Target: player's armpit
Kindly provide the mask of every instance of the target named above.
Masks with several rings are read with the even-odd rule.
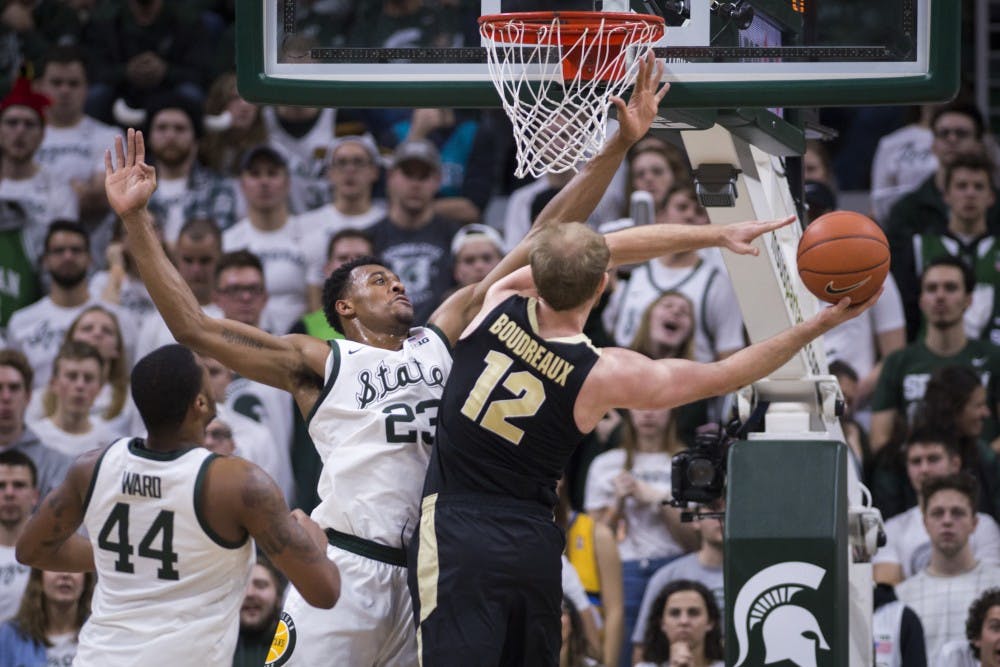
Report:
[[[275,566],[283,572],[310,605],[322,608],[332,608],[338,599],[340,592],[340,579],[338,567],[326,557],[325,551],[290,512],[276,484],[266,473],[256,466],[248,464],[240,490],[241,522]]]
[[[82,523],[84,515],[84,496],[94,472],[94,466],[102,450],[96,450],[83,455],[71,466],[63,483],[48,494],[27,524],[16,545],[16,558],[21,563],[45,570],[73,572],[89,572],[95,570],[92,546],[88,539],[76,533]]]

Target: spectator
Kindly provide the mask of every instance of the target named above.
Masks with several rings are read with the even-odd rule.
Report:
[[[596,521],[588,513],[574,511],[570,505],[568,486],[561,478],[556,488],[560,500],[555,511],[556,523],[566,532],[566,546],[564,556],[577,574],[590,603],[599,610],[603,621],[603,633],[601,648],[602,663],[604,667],[617,667],[623,637],[624,607],[622,575],[622,565],[614,535],[606,524]]]
[[[319,257],[308,241],[309,229],[297,216],[290,215],[288,205],[290,178],[287,164],[282,156],[272,148],[262,145],[253,149],[245,156],[240,178],[241,190],[247,202],[247,216],[222,234],[222,245],[225,252],[244,250],[254,253],[262,263],[269,297],[262,316],[278,332],[286,332],[306,311],[306,278],[313,264],[319,263]]]
[[[957,364],[968,365],[988,379],[987,393],[991,405],[995,405],[998,397],[995,387],[1000,371],[1000,349],[986,341],[969,340],[964,333],[963,317],[971,302],[975,279],[970,269],[954,257],[941,257],[929,263],[922,274],[919,305],[926,323],[925,338],[891,354],[885,359],[872,401],[871,447],[875,454],[888,444],[901,424],[910,421],[917,402],[922,399],[931,373],[938,367]]]
[[[892,208],[884,225],[893,257],[904,257],[908,255],[914,236],[928,232],[940,234],[948,227],[948,208],[943,196],[945,184],[945,169],[961,154],[984,151],[983,137],[985,128],[982,113],[973,105],[956,102],[936,109],[931,121],[931,128],[934,135],[932,150],[938,161],[938,169],[915,190],[899,199]],[[907,316],[907,339],[913,341],[917,336],[920,326],[913,303],[918,299],[918,294],[907,290],[901,282],[901,294]],[[993,205],[987,216],[991,231],[1000,221],[1000,209]]]
[[[327,176],[333,191],[333,202],[298,216],[304,226],[311,230],[307,243],[312,247],[329,248],[330,239],[339,232],[348,229],[363,230],[370,227],[385,216],[384,204],[373,200],[373,189],[379,178],[381,157],[373,141],[367,136],[349,136],[337,140],[332,147]],[[328,274],[314,265],[307,276],[309,288],[309,309],[313,310],[320,309],[322,286]]]
[[[678,558],[655,572],[648,584],[642,599],[637,622],[631,637],[633,650],[632,664],[641,662],[644,643],[647,636],[647,625],[654,602],[663,590],[671,583],[678,580],[696,581],[711,592],[720,611],[719,627],[724,628],[725,597],[723,579],[724,549],[723,516],[703,517],[700,512],[695,514],[694,526],[701,538],[701,545],[698,551]],[[709,512],[724,512],[724,502],[720,500],[705,507]]]
[[[114,224],[114,234],[105,251],[107,269],[95,272],[91,277],[88,284],[88,290],[93,300],[102,302],[118,310],[128,322],[127,329],[131,332],[138,332],[151,317],[156,318],[156,309],[139,274],[130,250],[130,239],[125,233],[121,222],[117,219]],[[130,351],[134,351],[136,340],[128,341]]]
[[[0,101],[0,199],[17,202],[27,215],[28,227],[24,231],[29,260],[36,261],[41,251],[40,240],[49,224],[56,219],[76,219],[78,214],[77,198],[63,175],[37,162],[36,156],[44,135],[45,111],[50,105],[49,99],[32,91],[29,82],[23,78],[18,80],[11,92]]]
[[[130,361],[126,352],[124,338],[118,319],[114,312],[100,305],[92,305],[83,310],[71,324],[63,340],[63,345],[71,341],[87,343],[97,349],[103,361],[103,374],[101,388],[91,408],[91,418],[105,425],[113,436],[124,437],[142,433],[144,429],[130,393]],[[47,391],[43,394],[42,407],[46,416],[52,416],[55,410],[55,398]]]
[[[587,650],[592,655],[602,655],[601,621],[599,612],[591,603],[580,578],[576,571],[564,553],[561,557],[561,586],[564,598],[568,599],[579,613],[582,623],[583,634]]]
[[[91,419],[91,411],[102,384],[104,373],[104,363],[99,351],[88,343],[71,341],[62,345],[52,364],[53,369],[47,392],[54,400],[54,410],[50,415],[30,424],[33,431],[50,447],[74,459],[85,452],[109,444],[114,439],[110,430],[103,422]]]
[[[90,614],[95,578],[94,573],[79,573],[44,571],[32,567],[28,584],[16,615],[0,627],[0,665],[28,665],[40,667],[47,665],[70,665],[76,655],[79,632]]]
[[[973,475],[980,485],[981,497],[979,511],[989,514],[996,520],[1000,515],[1000,481],[997,477],[997,455],[986,438],[986,424],[991,415],[986,389],[982,385],[982,376],[970,367],[957,365],[939,368],[931,375],[916,423],[939,429],[950,434],[955,441],[962,458],[962,469]]]
[[[167,93],[181,96],[200,108],[204,98],[205,73],[210,71],[211,60],[210,45],[204,36],[201,21],[185,4],[160,0],[126,0],[119,3],[112,3],[93,19],[83,43],[91,57],[92,82],[87,101],[88,114],[102,120],[109,121],[112,104],[120,98],[131,108],[149,108],[155,95]]]
[[[630,637],[637,620],[643,593],[654,572],[671,561],[697,546],[697,537],[692,528],[680,522],[680,510],[662,504],[670,495],[671,458],[685,447],[677,438],[671,410],[632,410],[625,422],[625,430],[621,445],[596,457],[590,467],[586,480],[585,510],[597,520],[606,525],[615,533],[622,562],[625,603],[625,619],[623,637]],[[618,665],[629,665],[631,652],[627,642],[623,642]]]
[[[376,250],[385,262],[407,285],[407,294],[414,308],[414,322],[425,322],[452,285],[450,246],[459,224],[435,214],[433,200],[441,181],[441,161],[437,149],[427,141],[408,141],[400,144],[396,150],[388,176],[388,191],[389,207],[387,216],[370,229]]]
[[[874,642],[875,667],[928,667],[928,663],[923,628],[915,612],[898,600],[892,587],[886,584],[876,584],[873,595],[874,607],[872,627]]]
[[[839,419],[843,434],[859,478],[866,480],[870,479],[871,469],[874,464],[867,432],[864,428],[855,418],[855,408],[857,400],[859,377],[851,366],[844,361],[834,360],[829,363],[829,373],[836,377],[844,398],[844,409]]]
[[[921,512],[925,504],[920,492],[929,480],[958,473],[962,467],[962,457],[947,431],[914,431],[903,451],[909,481],[917,496],[918,504],[907,511],[891,518],[885,524],[887,543],[873,557],[875,581],[894,586],[924,569],[930,560],[932,548],[931,539]],[[971,549],[976,558],[982,562],[1000,565],[1000,529],[989,515],[978,513],[975,528],[970,538]]]
[[[216,417],[206,430],[206,447],[217,453],[239,456],[256,464],[275,478],[281,486],[287,487],[290,483],[288,479],[281,479],[288,466],[282,462],[280,449],[275,446],[271,432],[261,423],[236,411],[225,403],[227,390],[233,379],[233,372],[216,359],[209,357],[198,357],[208,373],[210,394],[216,405]]]
[[[454,263],[453,275],[457,287],[462,287],[482,281],[504,256],[503,242],[498,232],[488,225],[470,224],[461,228],[454,236],[451,246],[451,252]]]
[[[279,571],[271,563],[264,554],[258,551],[256,564],[252,567],[243,603],[240,609],[239,634],[233,659],[233,667],[258,667],[267,661],[268,654],[280,616],[286,581]]]
[[[658,221],[665,221],[668,196],[676,184],[689,180],[689,173],[683,154],[672,144],[656,142],[641,142],[629,153],[628,178],[626,190],[630,197],[633,192],[638,191],[648,192],[653,198],[654,210]]]
[[[619,285],[604,313],[604,322],[607,329],[614,332],[614,337],[618,345],[627,347],[632,344],[643,312],[657,297],[669,291],[678,291],[687,296],[696,307],[694,318],[695,338],[695,361],[709,362],[724,358],[745,346],[742,320],[737,300],[728,275],[718,259],[719,254],[706,251],[690,250],[662,257],[636,267],[627,281]],[[678,224],[692,224],[696,223],[697,199],[691,186],[679,185],[668,196],[665,221]]]
[[[836,192],[836,182],[828,150],[823,142],[819,140],[811,139],[806,142],[806,150],[802,157],[803,175],[803,181],[813,181],[822,183]]]
[[[724,667],[722,643],[721,615],[711,592],[701,584],[692,581],[678,580],[668,585],[654,600],[646,621],[647,631],[642,650],[642,660],[637,667],[672,667],[676,665],[703,665],[707,667]]]
[[[260,107],[241,98],[236,86],[236,73],[226,72],[217,77],[209,89],[205,103],[205,134],[199,143],[199,158],[202,164],[214,172],[228,178],[238,178],[244,154],[253,147],[267,142],[268,136]]]
[[[977,560],[969,540],[978,523],[975,512],[977,488],[974,478],[964,474],[929,479],[921,489],[922,507],[924,523],[931,540],[930,562],[927,567],[901,583],[897,588],[898,598],[916,612],[924,627],[927,656],[937,656],[945,642],[962,638],[962,622],[969,606],[980,592],[990,587],[1000,585],[1000,567]]]
[[[266,106],[261,111],[265,126],[269,145],[283,157],[287,164],[290,177],[289,208],[292,213],[299,214],[321,207],[329,200],[329,186],[322,174],[328,163],[328,153],[335,142],[337,113],[336,109],[294,106]]]
[[[0,350],[0,452],[17,451],[27,455],[34,463],[37,473],[38,496],[42,498],[62,481],[71,462],[68,457],[42,444],[36,435],[25,426],[24,415],[30,399],[33,370],[24,355],[14,350]]]
[[[934,174],[938,168],[938,161],[932,149],[934,136],[930,126],[935,107],[931,105],[913,107],[917,115],[909,124],[884,136],[879,140],[872,163],[871,180],[872,211],[876,220],[885,221],[893,205],[902,196],[918,188],[923,181]]]
[[[587,641],[584,630],[582,617],[570,599],[563,595],[562,605],[561,626],[562,630],[559,667],[600,667],[598,662],[587,656]]]
[[[213,302],[216,268],[222,253],[222,235],[214,221],[203,219],[193,219],[187,221],[181,229],[172,253],[179,273],[191,290],[202,309],[212,317],[220,317],[222,310]],[[133,358],[141,358],[159,347],[176,342],[159,312],[154,309],[148,316],[140,329]]]
[[[36,302],[15,312],[11,317],[7,330],[8,346],[24,353],[35,372],[33,389],[43,387],[48,383],[52,361],[70,324],[92,301],[88,291],[87,274],[90,264],[89,238],[81,224],[72,221],[58,220],[50,225],[45,237],[42,267],[52,280],[49,294]]]
[[[271,434],[272,445],[278,454],[278,466],[269,470],[288,500],[293,497],[290,451],[293,426],[292,414],[293,410],[291,397],[282,390],[238,376],[227,386],[225,404],[231,409],[265,426]],[[268,299],[262,264],[256,256],[245,250],[222,255],[216,267],[215,302],[220,307],[223,317],[257,327],[261,327],[261,315]]]
[[[37,470],[32,460],[24,453],[14,450],[0,451],[0,622],[14,616],[28,580],[31,568],[18,562],[15,557],[15,545],[39,499],[37,483]]]
[[[36,156],[38,163],[58,174],[71,185],[76,194],[80,218],[87,221],[92,236],[110,209],[104,191],[103,156],[107,146],[113,145],[114,137],[121,134],[118,130],[86,115],[84,109],[88,86],[86,67],[86,53],[77,46],[58,46],[49,51],[34,87],[53,102],[47,109],[44,135]],[[100,243],[99,254],[103,254],[105,243]]]
[[[157,172],[158,187],[151,199],[150,207],[160,222],[168,245],[174,245],[185,221],[195,219],[211,219],[224,230],[236,223],[237,195],[231,183],[202,166],[197,160],[197,143],[203,132],[203,118],[199,107],[183,97],[172,95],[154,97],[146,114],[148,145],[154,159]]]
[[[974,270],[977,281],[970,307],[964,315],[965,330],[968,337],[1000,342],[1000,306],[995,297],[995,285],[1000,279],[1000,270],[996,267],[994,242],[995,238],[988,227],[987,214],[995,199],[992,183],[993,165],[983,153],[958,154],[943,171],[943,199],[949,208],[946,226],[943,230],[929,229],[913,236],[912,243],[893,256],[892,270],[903,290],[915,294],[918,290],[918,278],[924,266],[938,257],[947,256],[958,257]],[[907,313],[908,320],[918,320],[918,313]],[[910,303],[911,307],[916,311],[916,303]]]
[[[969,609],[965,628],[966,638],[946,643],[935,664],[939,667],[1000,667],[1000,589],[993,588],[983,592],[972,604]]]
[[[493,191],[496,149],[492,128],[479,122],[478,118],[471,111],[440,108],[423,108],[414,110],[410,119],[395,124],[393,128],[394,144],[415,141],[428,141],[435,145],[441,156],[441,184],[434,203],[434,210],[437,215],[467,224],[479,221]]]
[[[358,258],[365,256],[372,256],[374,251],[371,239],[366,232],[353,229],[344,229],[334,234],[327,243],[327,261],[323,268],[323,281],[341,265]],[[288,333],[305,333],[324,340],[343,337],[341,333],[332,327],[328,321],[320,301],[320,306],[303,316]]]

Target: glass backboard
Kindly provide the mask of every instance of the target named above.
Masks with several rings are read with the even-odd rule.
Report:
[[[958,91],[960,3],[950,0],[620,0],[598,4],[603,11],[622,9],[662,15],[668,26],[654,53],[666,63],[665,78],[674,85],[664,104],[676,108],[796,107],[887,104],[943,101]],[[520,0],[237,0],[237,61],[240,92],[254,102],[343,107],[499,107],[499,99],[490,80],[477,24],[480,15],[514,11],[594,9],[594,2]]]

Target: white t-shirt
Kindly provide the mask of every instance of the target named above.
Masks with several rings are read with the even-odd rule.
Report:
[[[114,440],[114,435],[104,422],[92,420],[92,427],[89,432],[82,434],[74,434],[65,432],[56,425],[51,418],[45,418],[38,421],[29,422],[28,426],[36,433],[40,441],[45,445],[72,458],[94,449],[106,446]]]
[[[0,622],[10,619],[17,613],[21,599],[29,578],[31,568],[18,562],[15,557],[15,547],[0,545]]]
[[[188,185],[187,177],[173,179],[159,178],[157,184],[157,188],[151,200],[152,203],[166,211],[164,219],[159,221],[162,227],[165,240],[170,244],[176,243],[184,223],[184,208],[187,201]]]
[[[261,317],[274,323],[281,331],[286,332],[306,311],[306,279],[308,274],[322,273],[322,266],[325,262],[325,248],[310,247],[307,238],[308,229],[297,216],[289,216],[285,225],[278,230],[266,231],[255,228],[247,217],[223,233],[223,252],[246,249],[258,256],[263,264],[265,283],[269,298]]]
[[[25,242],[31,257],[37,261],[41,256],[45,234],[50,223],[57,219],[78,220],[78,200],[67,179],[59,173],[41,165],[35,175],[27,179],[0,179],[0,199],[18,201],[24,209],[31,224],[25,232]]]
[[[52,646],[46,648],[46,667],[71,667],[77,651],[78,643],[78,636],[76,632],[72,632],[56,635],[47,635],[47,639],[49,640]]]
[[[299,137],[289,134],[282,126],[273,107],[265,106],[261,113],[267,131],[268,143],[286,159],[290,176],[289,204],[292,212],[299,213],[316,208],[329,200],[329,185],[322,173],[326,165],[328,152],[334,143],[335,137],[336,109],[326,108],[321,110],[309,131]]]
[[[625,539],[618,544],[620,556],[623,561],[670,557],[682,554],[683,550],[670,533],[661,512],[659,504],[641,504],[632,497],[625,500],[624,512],[627,528]],[[588,471],[585,489],[585,511],[592,513],[610,507],[615,503],[613,480],[624,468],[626,450],[618,448],[604,452],[595,458]],[[635,452],[633,459],[632,475],[638,480],[650,485],[665,496],[669,494],[671,487],[671,456],[664,452]]]
[[[948,642],[943,645],[941,651],[936,660],[929,660],[929,664],[939,667],[980,667],[981,663],[974,655],[967,639],[961,639]]]
[[[562,559],[561,577],[563,594],[572,602],[578,612],[582,612],[592,606],[590,602],[579,576],[564,553]]]
[[[115,137],[121,136],[121,132],[117,129],[84,115],[77,124],[71,127],[57,127],[46,125],[42,142],[34,157],[36,161],[58,173],[68,182],[75,180],[84,181],[91,179],[95,173],[104,174],[104,151],[113,148]]]
[[[293,401],[289,393],[277,388],[240,377],[236,377],[227,388],[225,404],[229,409],[257,422],[270,431],[275,459],[274,468],[268,470],[288,499],[294,495],[294,483],[291,465],[291,442],[293,427]]]
[[[871,203],[876,219],[885,221],[894,203],[904,195],[916,189],[927,178],[937,170],[938,162],[932,151],[933,134],[930,129],[915,124],[911,124],[882,137],[878,142],[872,164],[871,175]]]
[[[217,418],[226,423],[232,431],[235,448],[234,454],[251,462],[273,475],[278,471],[290,471],[290,465],[282,462],[283,451],[274,440],[270,430],[262,424],[233,410],[227,404],[217,404]],[[291,477],[277,482],[286,496],[286,501],[291,501],[293,488]]]
[[[118,415],[110,419],[105,419],[104,415],[110,405],[113,398],[113,392],[110,384],[104,383],[101,388],[90,410],[90,417],[95,424],[99,423],[105,427],[112,437],[141,436],[145,435],[145,427],[142,422],[130,393],[126,392],[126,397],[122,408]],[[24,417],[26,423],[33,424],[46,418],[44,412],[44,404],[45,388],[41,388],[37,391],[33,392]]]
[[[932,576],[924,569],[895,587],[898,599],[913,609],[920,619],[924,632],[927,656],[937,656],[946,642],[965,638],[965,624],[970,604],[984,591],[1000,585],[1000,567],[980,562],[972,570],[957,576],[948,577]]]
[[[872,559],[873,563],[895,563],[902,566],[904,580],[929,566],[931,551],[930,538],[924,525],[920,506],[915,506],[905,512],[891,518],[885,523],[886,545],[878,550]],[[970,537],[970,543],[977,559],[990,565],[1000,565],[1000,528],[992,517],[983,513],[977,513],[978,522],[975,530]]]
[[[139,330],[132,357],[132,365],[145,356],[162,346],[177,343],[167,325],[158,311],[154,310],[146,318]],[[202,307],[202,311],[211,318],[222,318],[223,314],[221,309],[213,303]]]
[[[888,274],[884,284],[884,292],[875,305],[860,316],[848,320],[828,331],[823,337],[823,341],[828,361],[841,360],[849,364],[862,380],[871,372],[878,360],[877,336],[895,329],[905,329],[905,320],[899,290],[891,274]]]
[[[127,274],[123,280],[118,303],[106,302],[101,298],[108,282],[109,276],[108,271],[102,270],[94,273],[88,284],[88,290],[92,299],[115,307],[118,315],[128,321],[123,324],[133,333],[139,331],[148,317],[157,311],[146,287],[140,279]],[[136,342],[133,336],[132,340],[125,340],[126,347],[133,350]]]
[[[12,348],[20,351],[26,356],[34,371],[33,387],[37,389],[46,386],[51,376],[53,361],[63,341],[65,333],[76,317],[85,309],[97,302],[89,301],[78,306],[64,307],[57,305],[47,296],[34,303],[13,313],[9,322],[7,330],[8,345]]]
[[[612,332],[617,346],[630,347],[637,332],[645,309],[666,291],[678,291],[690,299],[694,307],[694,356],[697,361],[708,362],[716,360],[719,354],[738,350],[744,348],[743,323],[740,308],[728,274],[720,264],[718,253],[707,252],[699,255],[700,261],[695,266],[680,268],[668,267],[658,260],[653,260],[634,269],[629,280],[620,284],[613,294],[604,312],[603,319],[606,329]]]
[[[298,216],[300,223],[306,231],[306,247],[314,251],[321,250],[323,261],[311,263],[306,281],[311,285],[323,285],[326,277],[323,271],[330,239],[338,232],[348,229],[365,230],[386,216],[385,206],[380,202],[374,202],[367,212],[357,215],[346,215],[337,210],[333,204],[327,204],[320,208],[306,212]]]

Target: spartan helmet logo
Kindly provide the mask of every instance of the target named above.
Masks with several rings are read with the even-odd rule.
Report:
[[[814,615],[805,608],[791,603],[792,597],[806,588],[817,590],[825,574],[825,569],[805,562],[785,562],[765,568],[749,579],[738,593],[734,608],[734,622],[739,654],[734,667],[740,667],[748,657],[750,650],[749,642],[750,632],[762,622],[762,637],[765,649],[765,665],[787,660],[801,667],[816,667],[816,647],[825,650],[830,649]],[[810,637],[805,634],[810,633],[815,637]]]

